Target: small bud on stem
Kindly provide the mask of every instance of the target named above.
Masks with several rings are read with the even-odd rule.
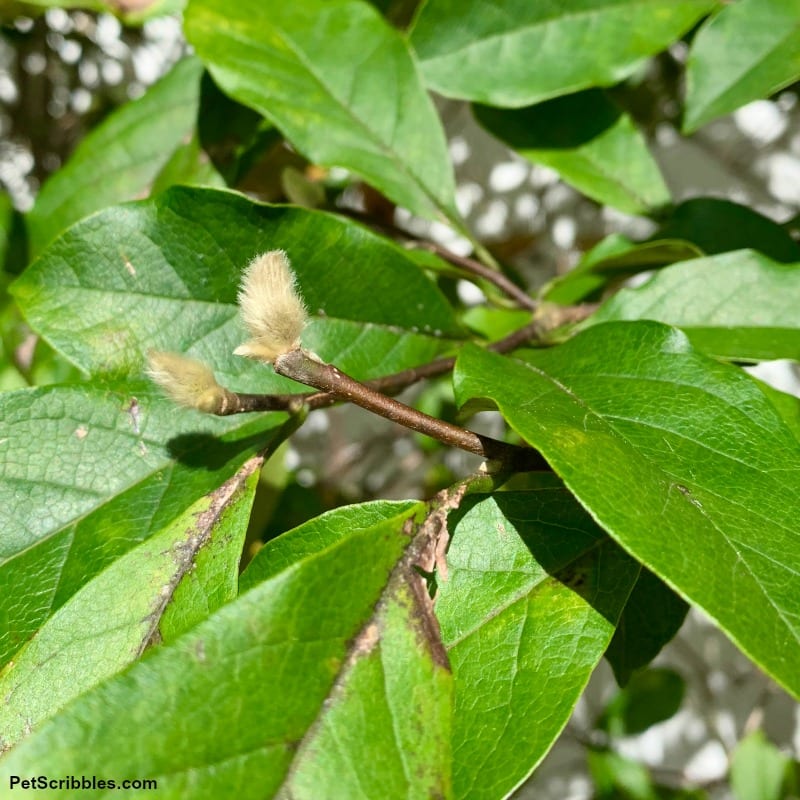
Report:
[[[218,384],[211,369],[200,361],[175,353],[151,350],[148,354],[148,364],[147,375],[162,388],[166,395],[179,405],[206,413],[221,416],[253,411],[282,410],[294,413],[303,405],[303,398],[284,395],[268,395],[235,393]]]
[[[421,412],[355,380],[301,348],[300,335],[306,323],[306,308],[295,288],[295,280],[284,251],[272,251],[255,258],[245,270],[239,297],[242,318],[253,338],[235,350],[237,354],[273,363],[275,372],[327,393],[306,398],[301,396],[239,394],[228,390],[218,384],[212,371],[203,363],[177,354],[157,351],[150,351],[148,375],[178,404],[212,414],[223,415],[247,411],[284,410],[297,414],[315,399],[322,405],[334,398],[351,402],[379,415],[452,446],[501,462],[505,467],[519,470],[548,469],[547,464],[539,453],[526,447],[519,447],[486,437]],[[450,360],[444,360],[445,369],[450,365]]]
[[[226,390],[218,384],[211,369],[200,361],[174,353],[151,350],[148,354],[148,376],[163,389],[166,394],[176,403],[182,406],[199,410],[208,413],[218,413],[218,409],[225,404]]]
[[[300,335],[307,321],[307,310],[295,287],[295,278],[286,255],[282,250],[275,250],[263,254],[253,259],[244,272],[238,298],[242,319],[252,338],[235,350],[235,354],[261,360],[270,363],[279,355],[300,346]]]

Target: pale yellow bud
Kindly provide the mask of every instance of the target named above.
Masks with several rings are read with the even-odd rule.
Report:
[[[163,389],[165,393],[177,404],[209,413],[216,413],[224,402],[225,390],[217,382],[211,369],[202,362],[176,353],[151,350],[148,354],[148,376]]]
[[[235,350],[235,354],[270,362],[283,353],[296,349],[300,346],[300,336],[307,320],[307,312],[304,304],[296,289],[295,277],[285,252],[276,249],[256,257],[245,269],[238,297],[242,319],[252,338]]]

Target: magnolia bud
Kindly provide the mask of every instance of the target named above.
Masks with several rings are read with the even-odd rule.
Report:
[[[296,290],[295,277],[285,253],[279,249],[257,256],[248,266],[244,272],[238,298],[242,320],[252,338],[234,350],[236,354],[272,363],[277,356],[300,347],[300,335],[307,321],[307,312],[303,301]]]
[[[163,389],[166,394],[177,404],[207,413],[217,413],[224,407],[226,391],[217,382],[211,369],[200,361],[174,353],[151,350],[148,354],[148,376]]]

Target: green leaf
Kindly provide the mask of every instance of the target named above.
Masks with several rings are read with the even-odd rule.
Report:
[[[684,131],[689,134],[716,117],[726,114],[753,100],[771,95],[800,79],[800,2],[796,0],[740,0],[724,7],[701,28],[693,41],[687,66],[687,89]]]
[[[613,85],[632,73],[646,58],[659,52],[685,33],[715,4],[709,0],[564,0],[558,3],[534,3],[527,0],[503,0],[489,4],[479,0],[429,0],[422,7],[410,35],[429,87],[442,94],[503,107],[520,107],[593,86]]]
[[[632,214],[643,213],[670,203],[670,196],[657,165],[649,151],[645,140],[628,115],[624,113],[600,90],[589,90],[517,110],[496,109],[486,106],[475,106],[476,118],[482,126],[529,160],[553,168],[563,180],[594,200]]]
[[[270,146],[282,142],[282,137],[273,126],[254,110],[237,102],[222,92],[206,70],[201,80],[200,89],[200,104],[197,122],[197,133],[202,149],[209,155],[216,169],[220,172],[231,187],[237,186]]]
[[[376,501],[330,510],[268,542],[258,551],[240,577],[240,591],[245,592],[260,583],[273,577],[285,569],[335,545],[349,534],[354,525],[366,528],[400,516],[410,516],[422,508],[420,501]]]
[[[708,613],[745,653],[796,697],[800,697],[800,596],[794,589],[794,577],[800,570],[800,552],[796,546],[800,489],[800,445],[757,385],[741,369],[714,361],[694,351],[683,333],[658,323],[609,323],[589,329],[563,345],[517,358],[504,357],[469,346],[460,354],[455,375],[458,402],[484,397],[496,404],[512,427],[545,457],[595,519],[636,558],[687,599]]]
[[[613,638],[605,654],[614,672],[615,678],[620,686],[626,686],[634,671],[649,664],[679,630],[687,614],[688,606],[685,601],[649,570],[643,568],[620,618]]]
[[[285,414],[218,418],[179,409],[142,381],[129,383],[83,384],[26,390],[0,395],[0,418],[4,419],[0,448],[0,525],[4,533],[0,545],[0,664],[5,664],[41,624],[88,580],[133,547],[166,526],[197,499],[219,487],[256,451],[280,441]]]
[[[644,765],[610,750],[589,749],[587,753],[587,761],[590,773],[596,785],[594,800],[660,800],[648,770]]]
[[[706,254],[711,255],[739,249],[754,249],[779,262],[800,262],[800,246],[781,225],[747,207],[725,200],[714,198],[695,198],[682,203],[675,208],[671,217],[657,233],[658,238],[672,238],[685,240],[697,246]]]
[[[66,165],[52,175],[42,188],[27,219],[32,251],[37,254],[60,233],[78,220],[107,205],[136,198],[148,193],[154,180],[194,128],[199,99],[199,89],[202,65],[197,59],[189,58],[180,62],[163,78],[138,99],[119,108],[81,141]]]
[[[796,439],[800,442],[800,398],[795,395],[776,389],[760,380],[753,378],[772,404],[787,426],[793,433]]]
[[[167,616],[197,623],[235,596],[237,567],[262,458],[252,458],[220,488],[196,502],[162,530],[119,559],[83,587],[49,619],[0,676],[0,731],[0,752],[9,748],[71,700],[137,659],[148,645],[160,639]],[[212,550],[226,566],[219,576],[225,579],[221,587],[209,587],[203,609],[186,601],[197,583],[196,570],[203,571],[204,554]]]
[[[800,317],[796,311],[800,295],[800,264],[780,264],[754,251],[742,250],[708,258],[686,261],[661,270],[645,284],[637,288],[620,290],[583,324],[589,326],[609,321],[651,319],[681,327],[697,348],[711,355],[732,360],[753,361],[800,357]]]
[[[169,603],[164,610],[158,626],[158,641],[170,641],[207,618],[213,612],[236,597],[239,589],[239,566],[259,477],[259,471],[264,461],[263,455],[249,459],[234,476],[192,506],[197,511],[183,514],[190,522],[188,545],[195,550],[191,562],[172,592]],[[272,442],[270,449],[274,450],[276,442]]]
[[[449,675],[424,645],[419,598],[410,589],[410,567],[403,554],[409,544],[407,504],[377,522],[373,512],[362,525],[354,508],[341,529],[318,551],[288,565],[225,606],[194,629],[77,699],[16,747],[0,764],[0,776],[6,786],[11,775],[54,774],[125,776],[157,780],[159,797],[255,800],[280,794],[309,799],[330,796],[331,786],[344,797],[449,797],[447,770],[450,705]],[[49,797],[72,797],[69,789],[51,791]],[[86,790],[86,798],[104,797],[105,790]]]
[[[228,388],[243,391],[297,391],[300,385],[275,375],[271,368],[231,354],[247,337],[239,318],[236,296],[242,268],[258,253],[277,248],[287,250],[312,318],[302,338],[305,345],[362,380],[427,362],[454,344],[441,336],[459,336],[460,328],[444,296],[401,249],[355,223],[324,213],[284,206],[263,206],[232,192],[177,187],[150,200],[108,209],[76,225],[62,236],[13,284],[12,290],[32,326],[78,367],[90,373],[140,374],[148,348],[185,352],[208,363]]]
[[[556,740],[613,633],[614,626],[638,573],[639,567],[608,539],[565,489],[548,476],[537,490],[470,497],[448,520],[453,536],[447,559],[449,580],[440,583],[436,609],[453,670],[456,693],[453,736],[455,796],[463,799],[505,797],[530,774]]]
[[[454,179],[442,127],[404,39],[368,4],[354,0],[307,0],[300,6],[245,0],[232,5],[224,0],[192,0],[187,9],[185,27],[187,37],[209,68],[219,86],[236,99],[256,109],[275,124],[301,153],[318,164],[345,167],[355,172],[399,204],[425,217],[443,216],[457,223],[459,218],[454,203]]]
[[[611,234],[585,253],[576,266],[565,274],[554,279],[543,288],[541,294],[542,298],[549,301],[567,305],[594,298],[605,287],[644,270],[663,266],[703,255],[702,251],[690,243],[679,239],[656,239],[650,242],[636,243],[621,234]]]
[[[656,724],[671,718],[679,710],[685,691],[685,682],[677,672],[667,669],[648,669],[634,675],[626,687],[618,692],[607,704],[596,724],[597,727],[615,737],[620,737],[639,734]]]
[[[77,8],[113,14],[121,18],[126,25],[134,25],[141,24],[148,19],[159,16],[175,14],[181,11],[186,0],[144,0],[144,2],[121,2],[117,0],[24,0],[17,5],[47,8]],[[30,9],[26,9],[26,13],[30,13]]]
[[[732,756],[730,774],[731,789],[736,800],[780,800],[784,797],[782,787],[788,760],[773,744],[768,741],[762,731],[758,730],[750,734],[740,742]]]
[[[156,194],[174,185],[204,185],[219,188],[225,188],[226,184],[221,175],[215,169],[208,156],[202,149],[196,133],[188,142],[181,143],[161,170],[156,177],[151,187],[151,194]]]
[[[467,309],[462,315],[462,321],[469,329],[490,340],[498,340],[521,328],[531,320],[531,311],[525,310],[492,308],[485,305],[479,305]]]

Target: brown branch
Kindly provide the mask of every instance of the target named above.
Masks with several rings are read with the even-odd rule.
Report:
[[[488,345],[487,349],[500,354],[508,353],[529,342],[541,339],[547,332],[564,324],[577,322],[591,315],[597,308],[596,304],[584,304],[576,306],[548,308],[545,312],[533,319],[527,324],[501,339]],[[395,394],[420,380],[439,376],[452,370],[455,365],[456,357],[443,357],[419,366],[363,382],[369,387],[387,394]]]
[[[226,390],[226,402],[220,409],[212,412],[221,415],[255,411],[293,411],[303,404],[311,410],[327,407],[339,401],[339,397],[327,391],[311,393],[271,395],[251,394],[238,394]],[[540,339],[546,332],[563,324],[577,322],[587,317],[596,310],[596,304],[584,304],[574,306],[549,308],[526,325],[503,338],[488,345],[487,349],[500,354],[508,353],[529,342]],[[443,357],[421,365],[363,382],[366,387],[384,394],[393,395],[421,380],[440,376],[452,370],[456,362],[456,357]]]
[[[298,411],[305,405],[307,399],[312,395],[306,394],[278,394],[274,395],[260,394],[239,393],[223,388],[220,405],[211,412],[218,416],[226,416],[241,413],[271,411],[288,411],[292,413]]]
[[[434,253],[446,261],[493,284],[501,291],[516,302],[520,307],[532,310],[537,308],[538,303],[523,290],[515,284],[501,272],[485,265],[477,260],[456,254],[437,243],[413,239],[406,242],[410,247],[427,250]]]
[[[413,238],[408,232],[394,225],[353,209],[337,209],[337,213],[350,217],[369,225],[387,234],[402,238],[408,247],[415,249],[424,249],[434,253],[447,262],[483,279],[494,285],[522,308],[533,310],[537,307],[537,302],[496,268],[490,267],[475,259],[454,253],[438,243]]]
[[[348,376],[335,367],[315,360],[301,349],[294,349],[275,358],[274,366],[277,373],[314,387],[333,395],[338,399],[348,401],[399,424],[436,439],[448,445],[474,453],[490,460],[498,460],[518,470],[548,469],[547,463],[540,454],[531,449],[508,444],[473,432],[426,414],[372,389]]]

